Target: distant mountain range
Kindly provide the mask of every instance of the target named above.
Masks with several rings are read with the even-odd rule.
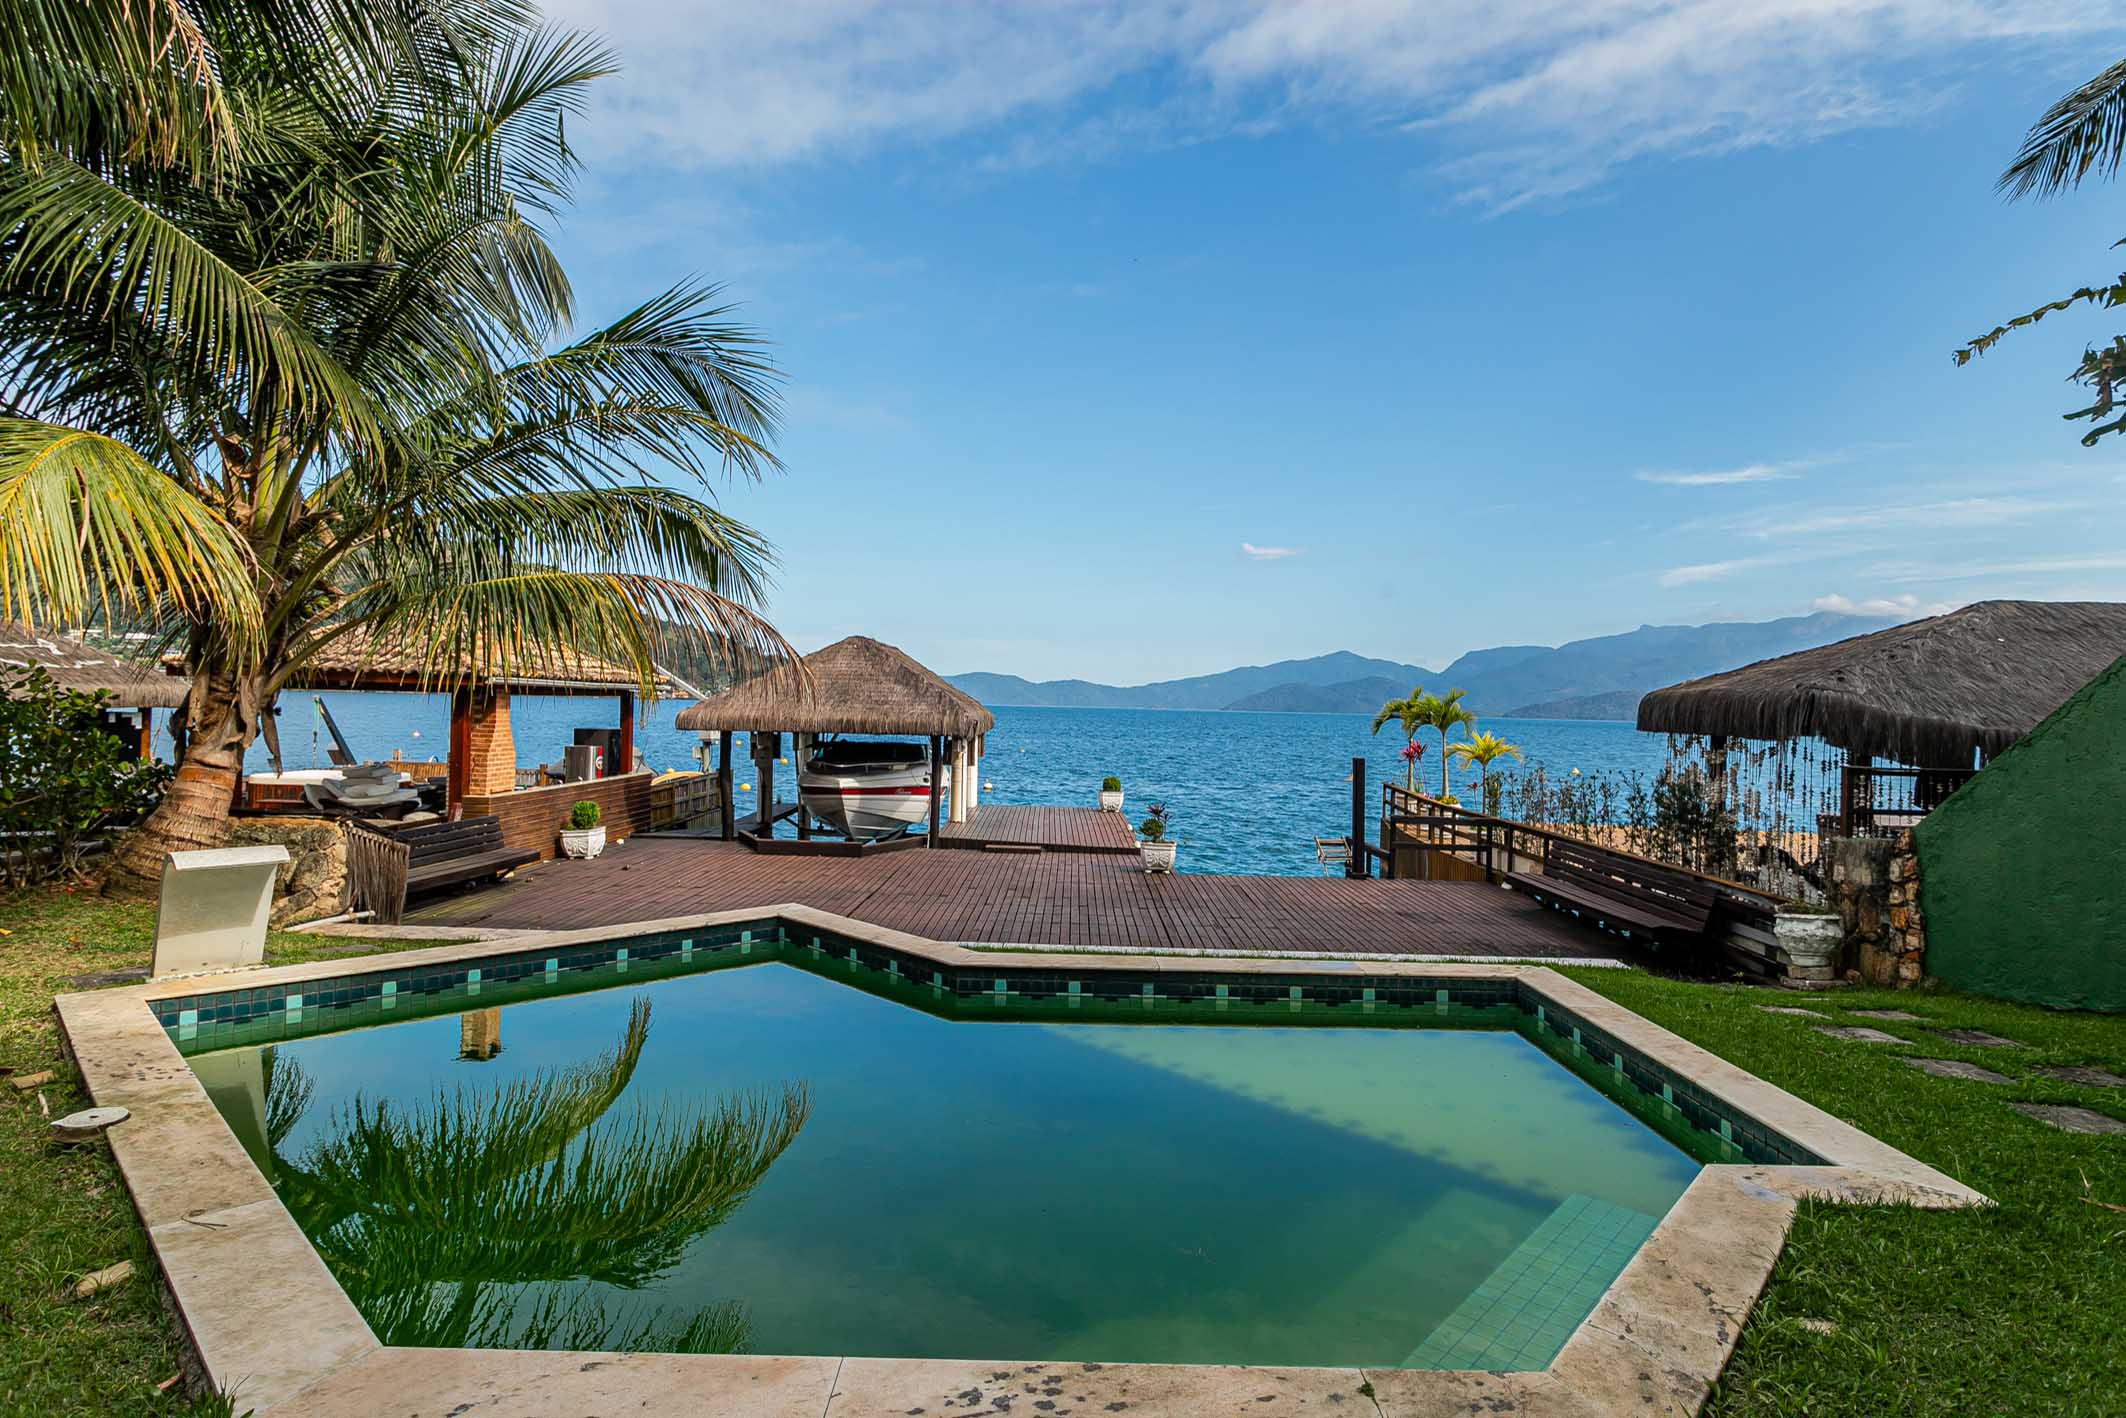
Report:
[[[1885,628],[1896,620],[1819,613],[1758,623],[1718,623],[1700,626],[1643,626],[1631,632],[1574,641],[1555,647],[1524,645],[1472,650],[1441,670],[1360,656],[1348,651],[1136,686],[1113,686],[1082,680],[1032,681],[1016,676],[974,672],[947,677],[954,685],[986,703],[998,705],[1371,713],[1419,684],[1436,693],[1457,687],[1466,690],[1465,703],[1481,715],[1584,719],[1631,719],[1640,696],[1654,688]]]

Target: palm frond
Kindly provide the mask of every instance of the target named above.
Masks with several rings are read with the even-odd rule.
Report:
[[[0,185],[0,238],[11,247],[6,282],[70,301],[100,319],[122,310],[149,311],[178,338],[204,376],[254,395],[264,387],[278,387],[298,409],[332,408],[335,419],[360,439],[375,437],[375,416],[366,392],[271,294],[187,228],[136,194],[64,159]]]
[[[53,155],[97,166],[129,160],[179,170],[197,178],[219,173],[237,155],[230,109],[221,87],[216,52],[185,0],[140,0],[132,4],[85,4],[75,0],[0,0],[0,32],[9,38],[0,48],[0,148],[33,169]]]
[[[1996,184],[2013,200],[2029,195],[2047,197],[2076,186],[2091,174],[2107,178],[2115,175],[2126,156],[2126,58],[2059,99],[2029,131],[2017,156]]]
[[[28,419],[0,418],[0,617],[73,624],[121,613],[151,616],[166,611],[218,620],[238,644],[255,637],[261,620],[247,551],[216,515],[130,447],[99,434]]]

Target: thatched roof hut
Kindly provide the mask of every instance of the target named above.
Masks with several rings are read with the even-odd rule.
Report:
[[[847,733],[978,738],[994,727],[994,717],[986,708],[895,647],[861,636],[851,636],[790,664],[785,664],[681,711],[675,726],[688,731]]]
[[[1975,750],[1996,755],[2038,724],[2084,685],[2126,653],[2126,603],[1987,601],[1952,612],[1653,691],[1640,700],[1637,722],[1639,729],[1776,740],[1816,737],[1847,751],[1925,767],[1968,767]]]
[[[34,666],[44,669],[61,688],[84,692],[106,692],[116,706],[128,708],[173,708],[182,702],[189,686],[186,680],[160,672],[152,662],[131,660],[122,655],[11,621],[0,621],[0,667],[19,668]]]

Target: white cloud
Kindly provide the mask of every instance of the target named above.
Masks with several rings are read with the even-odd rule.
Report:
[[[967,5],[963,0],[837,0],[703,7],[674,0],[550,0],[554,20],[594,28],[617,44],[624,73],[600,86],[590,144],[655,164],[765,165],[879,144],[981,133],[1006,119],[1030,120],[1036,134],[997,135],[1005,166],[1152,147],[1320,118],[1419,130],[1444,145],[1443,168],[1469,199],[1494,208],[1576,191],[1631,160],[1797,143],[1857,127],[1905,121],[1939,99],[1943,71],[1965,60],[1992,64],[2008,46],[2067,42],[2117,28],[2117,11],[2099,0],[1519,0],[1094,0],[1068,4]]]
[[[1763,538],[1811,536],[1871,529],[1893,528],[1901,533],[1948,528],[1989,528],[2000,524],[2052,516],[2087,506],[2078,501],[2012,496],[1977,496],[1928,502],[1887,505],[1811,515],[1787,520],[1755,523],[1741,529]]]
[[[1636,480],[1652,484],[1676,486],[1723,486],[1789,480],[1800,476],[1792,464],[1754,464],[1743,467],[1719,471],[1697,472],[1642,472],[1635,474]]]
[[[1245,556],[1255,561],[1272,561],[1294,557],[1301,554],[1301,549],[1288,547],[1272,546],[1258,546],[1248,542],[1243,542],[1240,549]]]
[[[1833,593],[1817,597],[1810,607],[1817,612],[1876,617],[1897,616],[1916,618],[1941,614],[1955,608],[1955,602],[1921,602],[1917,596],[1909,594],[1856,600],[1841,594]]]
[[[1737,572],[1768,564],[1770,558],[1743,558],[1673,567],[1661,573],[1657,584],[1669,588],[1686,586],[1727,578]]]

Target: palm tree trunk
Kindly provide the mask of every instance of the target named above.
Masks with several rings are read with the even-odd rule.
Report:
[[[1415,758],[1405,757],[1406,775],[1406,792],[1414,795],[1414,774]],[[1414,733],[1407,738],[1407,745],[1414,745]]]
[[[1440,733],[1442,746],[1441,763],[1442,776],[1441,795],[1444,798],[1451,795],[1447,749],[1448,736],[1446,728],[1441,728]]]
[[[257,676],[210,674],[195,679],[188,718],[191,728],[173,780],[160,803],[148,817],[125,834],[113,856],[113,877],[147,882],[159,878],[165,854],[173,851],[210,849],[222,845],[231,808],[241,777],[244,754],[258,731],[256,711],[246,714],[245,704],[256,705],[263,701],[263,686]]]

